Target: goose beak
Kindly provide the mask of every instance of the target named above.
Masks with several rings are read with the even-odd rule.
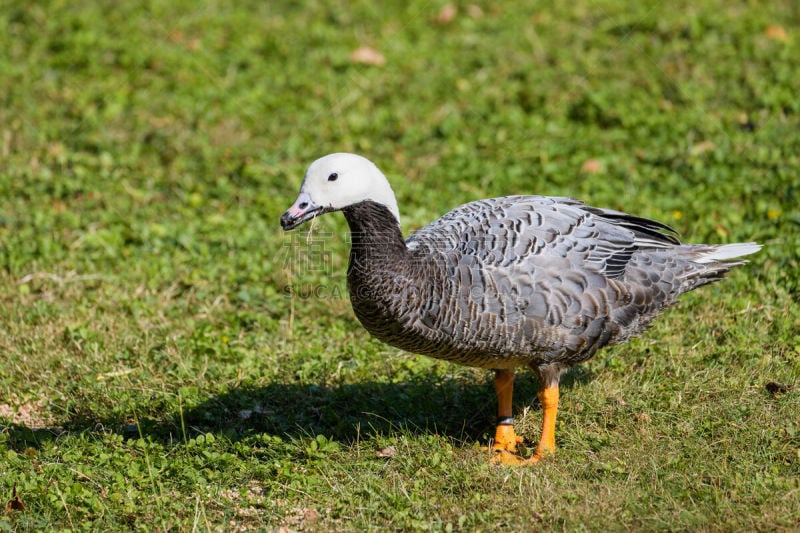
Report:
[[[305,222],[325,212],[325,208],[316,205],[311,198],[309,194],[305,192],[301,192],[294,204],[281,216],[280,222],[283,229],[288,231],[295,228]]]

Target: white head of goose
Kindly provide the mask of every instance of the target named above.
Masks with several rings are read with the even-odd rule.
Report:
[[[397,203],[387,179],[373,163],[359,155],[339,153],[320,158],[308,167],[297,201],[281,216],[281,225],[287,231],[323,213],[342,210],[353,234],[347,282],[354,313],[369,332],[386,343],[408,351],[495,371],[495,388],[498,398],[498,421],[492,448],[495,462],[506,464],[532,464],[554,450],[559,377],[566,369],[590,358],[602,346],[620,343],[642,332],[653,318],[685,292],[720,279],[730,269],[746,262],[734,259],[760,250],[755,242],[721,245],[681,244],[672,229],[662,223],[607,209],[590,207],[575,199],[537,196],[511,196],[476,201],[460,206],[403,240]],[[523,441],[513,430],[512,407],[514,369],[525,365],[537,372],[541,387],[538,396],[543,408],[543,430],[533,456],[522,458],[517,445]]]
[[[281,224],[284,230],[292,229],[304,222],[324,213],[343,209],[369,201],[387,208],[399,227],[399,212],[394,193],[388,181],[381,171],[368,159],[354,154],[344,153],[334,153],[314,161],[306,171],[297,200],[281,217]]]

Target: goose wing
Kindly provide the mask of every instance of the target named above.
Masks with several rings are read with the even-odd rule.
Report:
[[[668,249],[679,244],[669,227],[656,222],[615,211],[593,208],[573,199],[532,196],[515,196],[478,201],[461,206],[413,234],[405,242],[419,265],[419,288],[424,294],[415,308],[415,326],[437,338],[446,338],[453,349],[494,354],[535,354],[538,361],[567,361],[583,359],[608,342],[625,326],[614,321],[615,312],[640,299],[651,299],[628,285],[625,280],[625,269],[638,249]],[[477,367],[482,361],[469,361]]]
[[[662,223],[612,210],[590,207],[577,200],[568,198],[533,196],[511,196],[473,202],[460,206],[409,236],[405,243],[411,250],[420,249],[428,253],[445,253],[470,259],[471,263],[487,268],[546,268],[550,265],[568,266],[573,270],[593,272],[612,279],[621,277],[633,253],[639,249],[667,248],[680,244],[672,229]]]

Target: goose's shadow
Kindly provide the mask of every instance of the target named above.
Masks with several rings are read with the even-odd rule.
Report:
[[[135,426],[119,420],[100,420],[95,417],[74,416],[61,427],[34,428],[21,424],[0,422],[0,433],[7,433],[9,446],[17,450],[40,446],[63,435],[87,431],[114,431],[129,437],[145,436],[167,444],[177,444],[203,433],[212,432],[236,441],[258,434],[297,438],[319,435],[344,443],[351,443],[360,439],[403,432],[414,434],[434,433],[465,442],[484,441],[492,433],[496,415],[496,400],[490,373],[482,377],[428,377],[400,383],[367,382],[328,387],[275,382],[262,386],[242,386],[203,401],[167,419],[141,418]],[[519,373],[515,383],[514,410],[518,415],[526,406],[538,407],[535,396],[539,384],[531,373]],[[577,367],[562,378],[562,388],[570,388],[577,383],[587,383],[592,378],[589,370]]]
[[[460,379],[430,377],[402,383],[368,382],[331,387],[278,383],[255,387],[243,386],[214,397],[186,410],[171,424],[173,428],[184,428],[189,436],[207,432],[222,433],[234,441],[254,434],[267,434],[294,437],[302,437],[321,434],[338,441],[348,443],[370,436],[391,434],[400,430],[414,434],[434,433],[465,441],[482,440],[494,427],[496,411],[496,399],[489,374],[486,378]],[[525,406],[538,405],[534,399],[539,384],[528,372],[517,377],[515,388],[515,413],[520,413]],[[590,380],[589,371],[577,368],[563,376],[562,387],[568,388]]]

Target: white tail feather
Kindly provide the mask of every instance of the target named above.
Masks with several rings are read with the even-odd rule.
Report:
[[[761,249],[762,245],[752,242],[748,243],[738,243],[725,245],[721,245],[715,248],[711,251],[700,254],[695,261],[697,263],[708,263],[736,258],[755,253]]]

